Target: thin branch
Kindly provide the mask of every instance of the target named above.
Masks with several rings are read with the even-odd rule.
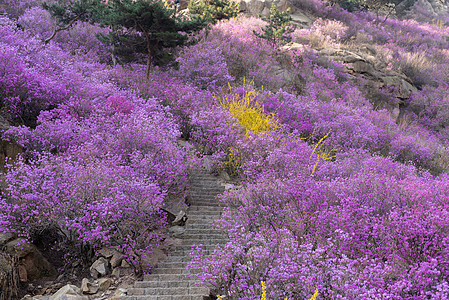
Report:
[[[51,36],[44,40],[44,43],[47,44],[55,37],[58,32],[62,31],[67,30],[72,27],[73,24],[80,19],[81,16],[78,16],[72,20],[67,26],[63,27],[55,28]]]

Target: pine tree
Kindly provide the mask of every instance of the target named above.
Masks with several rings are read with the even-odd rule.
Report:
[[[188,5],[189,11],[192,14],[197,15],[204,20],[207,24],[214,24],[222,20],[226,20],[237,17],[239,13],[239,3],[226,0],[191,0]]]
[[[205,22],[197,18],[187,19],[177,15],[175,9],[165,6],[161,0],[109,0],[106,4],[99,0],[73,0],[68,3],[48,6],[51,13],[59,19],[61,23],[72,25],[73,20],[81,20],[95,22],[112,28],[110,34],[100,37],[101,40],[112,45],[116,54],[126,56],[131,54],[142,53],[147,56],[147,66],[145,76],[149,78],[150,71],[155,55],[164,51],[164,49],[184,45],[188,39],[188,34],[201,29],[205,26]]]
[[[259,37],[268,40],[268,42],[274,46],[280,43],[282,44],[290,41],[284,34],[293,32],[294,28],[292,25],[292,20],[289,9],[281,13],[273,3],[270,9],[270,14],[268,18],[262,18],[263,20],[268,22],[268,25],[264,28],[262,33],[258,33],[254,31],[254,34]]]

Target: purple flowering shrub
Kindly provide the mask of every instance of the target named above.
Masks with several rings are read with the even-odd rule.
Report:
[[[412,167],[405,167],[388,159],[362,154],[350,155],[322,165],[314,176],[310,177],[310,150],[304,142],[298,141],[294,147],[290,141],[278,143],[262,161],[256,153],[248,165],[249,172],[256,162],[262,163],[261,172],[254,172],[258,177],[239,189],[228,191],[221,198],[228,208],[217,225],[227,231],[230,241],[221,249],[216,250],[211,257],[205,257],[200,247],[193,254],[192,267],[199,267],[203,270],[199,278],[215,287],[218,293],[241,299],[255,299],[261,292],[260,281],[266,281],[268,296],[273,299],[307,299],[318,289],[322,297],[336,299],[350,299],[357,296],[369,299],[377,299],[383,296],[393,299],[424,299],[429,295],[436,298],[446,295],[449,291],[445,277],[448,271],[447,266],[436,262],[447,259],[447,205],[443,199],[447,198],[449,191],[446,177],[435,179],[428,175],[419,178]],[[292,154],[290,149],[299,149],[303,149]]]
[[[190,81],[203,88],[209,88],[213,89],[225,86],[230,82],[234,81],[234,77],[229,72],[227,63],[220,47],[210,42],[209,43],[197,44],[182,51],[177,59],[179,66],[179,76]]]
[[[54,226],[67,234],[65,243],[71,242],[78,246],[89,245],[96,249],[106,246],[117,246],[126,256],[126,260],[138,271],[142,272],[142,261],[146,255],[150,254],[153,247],[162,241],[162,230],[165,225],[165,219],[161,209],[165,194],[151,176],[147,176],[127,165],[117,156],[102,157],[87,155],[85,148],[71,151],[61,156],[41,155],[35,160],[18,162],[7,175],[8,187],[6,195],[9,220],[12,224],[6,228],[28,237],[33,236],[38,231]]]
[[[103,61],[109,61],[111,56],[108,52],[108,47],[98,40],[96,35],[101,34],[108,34],[109,28],[104,28],[84,22],[76,22],[72,27],[67,30],[58,33],[52,41],[62,49],[76,56],[78,60]],[[39,39],[43,40],[50,37],[57,25],[56,21],[52,18],[49,12],[39,7],[34,7],[25,11],[18,20],[18,24],[30,34]]]
[[[41,110],[54,107],[59,103],[67,96],[68,92],[64,83],[59,81],[54,77],[48,77],[27,66],[15,48],[2,43],[0,43],[1,48],[0,53],[0,90],[0,106],[5,113],[14,121],[27,124],[32,125]]]
[[[138,272],[147,271],[142,269],[142,263],[156,245],[162,242],[165,217],[161,210],[167,197],[183,197],[187,187],[187,169],[186,152],[176,144],[180,132],[168,113],[153,99],[143,99],[121,94],[115,94],[91,104],[89,113],[81,110],[86,104],[73,102],[51,111],[42,113],[37,126],[33,131],[23,126],[12,128],[4,134],[17,139],[27,150],[28,161],[22,160],[12,166],[7,177],[8,189],[4,196],[8,205],[14,209],[7,215],[2,215],[3,220],[8,220],[12,225],[4,229],[16,231],[26,236],[32,236],[34,231],[53,225],[69,232],[71,241],[90,245],[96,249],[106,246],[118,246],[126,256],[128,261]]]

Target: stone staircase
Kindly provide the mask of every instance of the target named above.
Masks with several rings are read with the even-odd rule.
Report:
[[[202,300],[209,299],[209,288],[197,285],[197,280],[188,277],[187,264],[190,260],[189,254],[193,245],[202,245],[208,254],[214,249],[217,244],[222,244],[226,242],[226,238],[224,234],[215,229],[213,222],[221,216],[221,208],[216,196],[224,191],[225,189],[217,178],[205,172],[199,172],[191,176],[190,181],[190,206],[187,212],[188,219],[186,223],[184,233],[180,236],[182,243],[168,256],[166,260],[158,265],[151,274],[144,276],[143,280],[135,282],[134,287],[128,290],[128,295],[119,299],[124,300]],[[190,273],[195,273],[195,270],[191,270]]]

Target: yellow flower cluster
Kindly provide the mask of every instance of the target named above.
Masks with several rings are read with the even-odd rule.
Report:
[[[266,288],[265,281],[261,281],[261,282],[262,293],[261,300],[267,300],[266,292]],[[313,296],[309,299],[307,300],[317,300],[317,299],[319,292],[317,288]],[[217,295],[217,299],[220,300],[224,300],[225,296]],[[290,300],[287,298],[283,299],[286,300]]]
[[[221,167],[227,169],[225,170],[229,171],[229,175],[234,176],[236,175],[241,165],[241,158],[237,155],[235,153],[233,149],[230,149],[229,153],[227,155],[225,160],[221,165]]]
[[[266,286],[264,281],[261,281],[262,295],[261,300],[267,300],[266,295]],[[317,288],[313,296],[309,299],[307,300],[316,300],[319,292]],[[287,298],[283,299],[286,300],[290,300]]]
[[[262,105],[255,100],[259,93],[259,92],[251,89],[247,91],[241,96],[240,95],[226,96],[220,99],[219,102],[222,107],[230,112],[231,116],[235,118],[245,131],[245,135],[256,134],[276,129],[280,126],[274,113],[265,113]]]
[[[311,175],[313,175],[320,160],[322,160],[326,161],[331,159],[337,156],[332,154],[337,150],[335,149],[328,150],[326,149],[321,149],[324,141],[329,135],[330,133],[330,129],[327,134],[320,139],[314,147],[314,148],[310,157],[311,158],[314,153],[317,155],[317,159],[313,167],[313,169]]]

